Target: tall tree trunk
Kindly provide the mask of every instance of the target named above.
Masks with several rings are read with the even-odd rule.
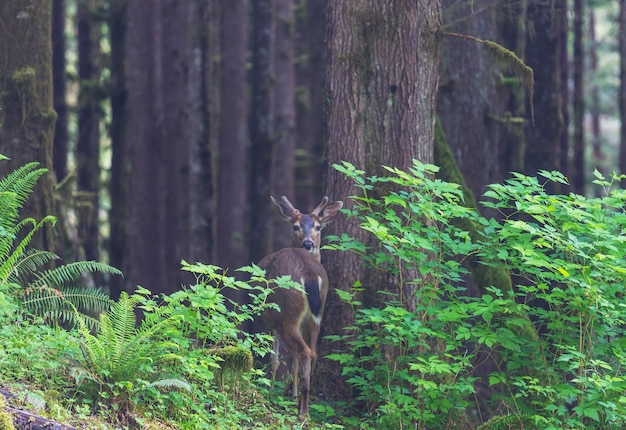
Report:
[[[568,43],[569,23],[567,11],[569,6],[567,0],[561,4],[563,9],[556,17],[559,21],[559,34],[558,38],[559,44],[560,79],[561,89],[560,91],[562,104],[562,112],[564,132],[561,133],[560,146],[560,159],[559,166],[560,170],[566,177],[570,178],[570,159],[569,155],[570,145],[570,133],[568,132],[570,121],[570,112],[569,63]]]
[[[0,130],[1,153],[11,158],[9,162],[0,162],[0,177],[28,162],[37,161],[43,167],[52,170],[52,147],[57,116],[53,109],[52,80],[51,15],[51,0],[1,0],[0,5],[0,47]],[[54,176],[50,173],[42,178],[20,215],[39,219],[46,215],[54,214],[52,190]],[[39,249],[54,251],[55,236],[52,227],[48,225],[30,242],[32,246]]]
[[[475,195],[482,195],[487,184],[501,181],[505,174],[500,163],[501,155],[504,146],[510,144],[510,139],[503,141],[502,135],[508,128],[519,127],[512,119],[513,114],[505,112],[505,99],[502,95],[507,89],[500,68],[496,62],[492,61],[484,46],[476,42],[456,37],[445,37],[442,46],[442,61],[441,82],[437,105],[438,114],[448,143],[462,172],[467,184]],[[486,40],[497,41],[496,9],[492,7],[495,0],[477,0],[473,2],[459,2],[455,0],[443,0],[443,18],[446,31],[466,35],[470,35]]]
[[[296,48],[297,52],[296,71],[296,122],[295,183],[295,193],[293,202],[296,207],[305,208],[315,207],[323,193],[323,145],[325,128],[324,115],[325,102],[324,93],[324,82],[326,53],[325,26],[327,6],[327,0],[301,2],[296,17]]]
[[[66,93],[67,89],[65,67],[66,67],[65,54],[66,48],[65,25],[66,14],[65,0],[53,0],[52,5],[52,51],[53,85],[53,107],[57,114],[53,145],[53,167],[57,180],[61,181],[67,176],[68,172],[67,160],[69,135],[68,128],[68,110],[66,98]]]
[[[619,5],[619,56],[620,60],[619,79],[620,83],[619,90],[619,104],[621,128],[620,129],[620,144],[619,169],[621,173],[626,173],[626,0],[620,0]],[[626,182],[622,182],[622,186],[626,188]]]
[[[92,16],[94,4],[94,0],[80,0],[77,5],[78,57],[78,75],[80,86],[78,113],[78,133],[76,150],[77,182],[76,210],[78,217],[78,231],[81,242],[81,252],[85,253],[76,257],[82,260],[98,260],[99,227],[98,223],[100,178],[100,129],[100,106],[101,100],[98,62],[100,38],[101,32]]]
[[[414,1],[368,0],[353,2],[330,0],[329,5],[327,86],[328,96],[328,109],[326,113],[328,128],[326,158],[330,164],[345,160],[366,171],[366,175],[384,175],[382,164],[404,169],[410,167],[414,158],[429,164],[433,159],[435,104],[438,78],[439,46],[441,35],[441,2],[426,0]],[[372,271],[364,271],[357,257],[349,252],[322,258],[328,272],[331,286],[322,327],[324,334],[342,334],[344,327],[352,323],[354,316],[350,307],[338,299],[334,289],[348,290],[359,279],[368,292],[366,298],[371,304],[380,298],[375,294],[379,290],[399,292],[394,279],[378,276]],[[329,397],[348,399],[350,392],[341,377],[339,368],[323,358],[319,361],[315,387]],[[344,199],[357,193],[355,187],[328,165],[327,188],[330,199]],[[365,235],[353,222],[342,217],[328,228],[331,234],[346,233],[367,243]],[[320,358],[332,351],[346,346],[322,340],[319,350]]]
[[[503,134],[500,163],[502,172],[522,172],[524,168],[524,162],[526,146],[525,131],[530,122],[526,110],[527,96],[525,87],[519,84],[519,79],[507,73],[502,88],[506,104],[506,116],[508,121],[505,125],[505,130]],[[520,58],[525,58],[526,42],[527,2],[516,0],[503,0],[500,4],[502,13],[498,14],[500,21],[499,39],[504,47],[512,51]]]
[[[590,107],[591,127],[592,165],[602,173],[605,174],[604,157],[602,149],[601,140],[600,109],[600,92],[596,80],[592,78],[590,89]],[[589,71],[592,77],[596,76],[598,65],[597,43],[595,29],[596,23],[594,10],[590,8],[588,14],[588,32],[589,54]],[[601,196],[601,191],[600,187],[596,187],[597,197]]]
[[[111,51],[110,79],[111,83],[110,95],[111,111],[110,137],[112,154],[109,190],[111,205],[109,216],[110,233],[109,238],[109,263],[126,273],[128,266],[128,259],[127,225],[129,217],[129,185],[131,169],[126,133],[127,121],[127,81],[125,68],[126,50],[125,40],[126,34],[126,16],[127,0],[111,0],[109,7],[109,15],[108,20]],[[117,299],[124,288],[124,280],[120,277],[112,277],[110,281],[110,294],[113,299]]]
[[[216,264],[225,267],[235,268],[250,263],[250,254],[248,236],[249,215],[248,180],[247,145],[249,136],[248,131],[248,84],[246,72],[248,57],[248,22],[248,0],[234,0],[221,3],[222,30],[221,37],[221,103],[220,112],[221,116],[218,160],[216,164],[218,170],[216,187],[219,192],[217,196],[217,212],[216,241],[219,251],[215,256]]]
[[[269,198],[272,174],[272,167],[274,145],[271,136],[272,131],[271,78],[271,64],[272,0],[253,0],[252,5],[252,62],[252,72],[250,140],[251,147],[250,156],[250,187],[249,204],[251,209],[250,226],[250,254],[252,261],[258,261],[270,252],[271,246],[272,226]]]
[[[274,0],[273,47],[273,80],[274,84],[272,88],[273,110],[272,143],[272,181],[271,192],[278,198],[284,194],[295,203],[294,194],[295,189],[294,180],[295,120],[295,76],[294,53],[294,4],[294,0]],[[291,245],[291,236],[285,228],[284,221],[278,216],[272,216],[273,226],[271,232],[272,250],[282,249]],[[303,208],[303,210],[310,211],[314,206]]]
[[[198,165],[190,165],[190,159],[198,148],[204,145],[202,128],[208,126],[205,121],[197,122],[204,115],[198,114],[197,107],[203,105],[202,92],[197,88],[201,47],[195,36],[199,22],[196,2],[180,2],[173,0],[155,0],[148,9],[142,1],[132,0],[128,4],[127,59],[128,69],[128,117],[127,138],[131,148],[132,174],[130,183],[129,258],[128,279],[132,285],[142,285],[156,293],[171,293],[179,289],[181,284],[191,280],[184,277],[180,270],[181,259],[194,261],[196,257],[190,253],[190,243],[206,238],[191,238],[191,228],[197,228],[197,224],[190,220],[190,201],[204,197],[190,194],[197,190],[198,179],[193,177],[194,188],[190,189],[190,170]]]
[[[574,0],[574,21],[573,28],[574,32],[573,55],[573,125],[574,129],[573,138],[573,161],[570,180],[574,192],[583,194],[585,189],[585,169],[584,112],[585,107],[584,98],[584,55],[583,48],[584,0]]]
[[[561,94],[559,49],[560,21],[556,17],[564,11],[565,0],[546,1],[542,0],[531,0],[528,4],[528,20],[534,31],[528,33],[528,38],[526,48],[526,64],[534,70],[534,99],[529,101],[534,105],[534,124],[527,128],[527,146],[525,156],[525,174],[536,175],[539,170],[559,170],[561,136],[565,131],[562,113],[563,108]],[[554,184],[553,191],[558,191],[558,186]]]

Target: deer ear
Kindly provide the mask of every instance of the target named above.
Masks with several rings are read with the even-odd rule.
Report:
[[[282,197],[280,201],[276,200],[273,196],[270,196],[273,203],[278,207],[281,218],[288,222],[291,222],[301,213],[297,210],[293,206],[285,196]]]
[[[321,224],[324,226],[330,223],[335,220],[339,213],[339,211],[343,206],[343,201],[336,201],[327,205],[324,209],[321,215],[320,220]]]

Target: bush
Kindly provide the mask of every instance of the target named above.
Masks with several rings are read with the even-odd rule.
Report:
[[[459,428],[475,416],[475,367],[488,353],[499,370],[488,375],[488,382],[496,393],[489,401],[499,417],[490,423],[509,423],[535,428],[616,428],[626,424],[625,406],[623,294],[626,278],[625,192],[597,174],[597,183],[606,190],[606,196],[588,199],[577,195],[548,195],[544,185],[552,181],[566,183],[565,177],[555,172],[540,172],[544,181],[516,174],[504,184],[491,185],[483,204],[501,213],[500,219],[485,219],[463,204],[463,195],[456,185],[432,179],[438,168],[416,162],[408,173],[388,167],[389,177],[364,178],[363,173],[347,163],[335,167],[353,180],[362,192],[349,215],[378,240],[370,247],[344,235],[336,239],[333,248],[358,252],[368,264],[391,274],[416,273],[416,278],[407,279],[397,276],[397,295],[381,297],[381,307],[362,308],[357,288],[341,296],[356,308],[355,323],[342,338],[351,348],[329,357],[343,364],[343,370],[365,407],[368,425],[398,428],[410,423],[418,428]],[[479,297],[469,297],[464,290],[469,258],[476,258],[481,265],[511,272],[514,289],[495,284],[479,285]],[[407,285],[416,286],[413,297],[400,300]]]

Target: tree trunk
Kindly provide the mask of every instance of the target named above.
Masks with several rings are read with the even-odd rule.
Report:
[[[327,6],[327,0],[317,0],[300,3],[301,8],[296,15],[296,47],[297,51],[296,72],[296,127],[295,178],[295,195],[292,201],[296,207],[307,208],[315,207],[323,193],[323,183],[322,178],[324,173],[323,158],[323,146],[325,128],[324,113],[325,104],[324,91],[324,79],[326,55],[325,25]]]
[[[253,261],[257,262],[270,252],[272,231],[271,227],[273,218],[270,209],[271,203],[269,199],[272,174],[272,167],[274,145],[271,136],[272,131],[271,78],[271,62],[272,0],[253,0],[252,5],[252,65],[252,72],[250,140],[251,147],[250,154],[250,194],[248,203],[250,207],[250,256]]]
[[[592,78],[590,89],[590,106],[591,128],[592,164],[601,174],[606,174],[605,163],[601,141],[600,106],[600,91],[596,80]],[[596,22],[594,9],[590,9],[588,13],[588,31],[589,53],[589,71],[592,76],[596,76],[598,69],[598,62],[597,43],[595,29]],[[600,187],[595,187],[597,197],[601,197],[602,191]]]
[[[129,185],[131,169],[126,132],[127,122],[126,118],[127,106],[127,81],[125,68],[126,50],[125,40],[126,34],[126,16],[127,0],[111,0],[109,7],[109,15],[108,20],[111,49],[111,85],[110,90],[111,116],[110,133],[112,157],[109,190],[111,205],[109,216],[110,233],[109,238],[109,263],[126,273],[128,266],[127,224],[129,217]],[[112,277],[110,281],[110,296],[116,300],[124,289],[124,280],[120,277]]]
[[[622,173],[626,173],[626,0],[620,0],[619,5],[619,56],[620,60],[619,79],[620,83],[619,90],[619,104],[621,128],[620,129],[620,144],[619,167],[619,171]],[[626,182],[622,182],[622,186],[626,188]]]
[[[101,31],[91,15],[94,4],[93,0],[80,0],[77,5],[78,59],[78,75],[80,86],[78,109],[78,132],[76,148],[77,180],[76,211],[78,219],[78,231],[81,242],[81,255],[74,256],[78,260],[98,260],[99,222],[98,224],[100,177],[100,147],[99,143],[100,135],[100,110],[101,97],[99,77],[98,61]]]
[[[364,170],[368,176],[384,174],[381,164],[406,169],[414,158],[429,164],[433,159],[435,103],[438,76],[439,46],[441,32],[440,1],[388,1],[370,0],[354,2],[331,0],[329,4],[327,85],[328,105],[326,116],[328,127],[326,158],[330,164],[345,160]],[[377,276],[373,271],[364,271],[358,258],[349,252],[322,257],[328,272],[331,286],[322,327],[324,334],[343,334],[343,327],[351,324],[354,318],[351,308],[340,300],[333,289],[349,290],[359,279],[368,292],[366,299],[371,305],[381,298],[375,294],[379,290],[399,292],[395,279]],[[329,397],[348,399],[350,394],[337,366],[322,358],[317,368],[316,387]],[[327,189],[331,200],[344,199],[358,193],[354,186],[328,166]],[[369,241],[353,222],[341,217],[329,228],[331,234],[346,233],[366,243]],[[322,340],[319,357],[346,346]]]
[[[204,104],[202,93],[197,87],[202,47],[195,36],[199,23],[197,2],[180,2],[173,0],[155,0],[148,9],[142,1],[133,0],[128,3],[127,57],[128,71],[128,117],[127,138],[131,150],[132,173],[130,183],[130,216],[128,224],[129,258],[128,279],[132,286],[139,284],[156,293],[173,293],[192,277],[186,278],[180,270],[181,259],[194,261],[197,257],[190,252],[190,243],[207,239],[203,237],[191,237],[191,228],[197,229],[196,221],[190,220],[191,200],[206,198],[205,194],[196,197],[198,179],[194,176],[192,188],[190,177],[199,173],[189,171],[198,166],[189,162],[205,144],[202,128],[209,126],[195,108]]]
[[[68,172],[67,160],[69,135],[68,128],[68,109],[66,99],[66,77],[65,68],[66,64],[65,59],[66,44],[65,29],[65,0],[53,0],[52,5],[52,44],[53,92],[53,105],[57,115],[53,144],[53,167],[57,181],[61,181],[67,176]]]
[[[437,111],[448,143],[456,161],[467,183],[474,195],[482,195],[487,184],[502,181],[505,173],[500,162],[502,155],[507,145],[511,144],[507,131],[513,128],[521,129],[522,125],[517,123],[512,117],[519,113],[505,112],[505,95],[511,85],[502,76],[503,72],[497,63],[491,59],[485,47],[477,42],[455,37],[445,37],[442,46],[442,65],[440,89],[438,94]],[[459,2],[455,0],[443,0],[443,17],[446,31],[466,35],[471,35],[485,40],[498,41],[495,0],[479,0],[472,2]]]
[[[584,114],[585,107],[584,98],[584,63],[583,40],[583,19],[584,15],[583,0],[574,0],[574,22],[573,26],[574,34],[573,61],[573,125],[574,129],[573,138],[573,159],[572,170],[570,174],[570,182],[574,192],[584,194],[585,186],[585,169]]]
[[[271,191],[274,196],[278,198],[284,194],[295,203],[294,168],[295,133],[295,82],[293,14],[294,0],[274,0],[273,48],[273,77],[274,84],[272,88],[273,112],[272,140],[273,144],[272,159],[272,182]],[[291,246],[291,235],[280,216],[272,216],[273,226],[271,233],[272,250],[280,249]],[[311,210],[314,206],[302,208],[306,211]]]
[[[55,124],[57,117],[53,107],[52,85],[51,10],[51,0],[1,0],[0,5],[0,49],[2,53],[0,60],[0,141],[2,145],[1,152],[12,160],[0,163],[0,177],[28,162],[37,161],[44,167],[52,171],[52,148]],[[42,178],[20,214],[24,217],[34,217],[39,219],[47,215],[54,215],[52,190],[53,178],[51,173]],[[46,225],[30,243],[34,248],[53,251],[55,239],[52,226]]]
[[[221,78],[220,111],[221,116],[218,160],[216,160],[217,174],[217,205],[216,246],[220,249],[215,255],[215,263],[223,267],[237,268],[250,262],[250,254],[248,236],[249,215],[248,180],[247,145],[249,136],[248,131],[248,99],[246,67],[248,59],[248,22],[248,0],[233,0],[221,3],[222,30],[221,37]]]
[[[559,170],[561,137],[565,131],[562,112],[563,108],[561,97],[560,69],[559,28],[560,21],[555,18],[564,11],[565,0],[557,0],[553,2],[547,2],[543,0],[534,0],[529,2],[528,9],[528,19],[534,31],[528,32],[526,50],[526,64],[534,70],[535,85],[534,90],[534,98],[530,101],[534,107],[534,124],[527,128],[527,147],[525,157],[525,174],[536,175],[539,170]],[[555,184],[551,191],[558,192],[559,187]]]

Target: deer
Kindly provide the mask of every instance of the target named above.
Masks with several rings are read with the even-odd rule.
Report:
[[[302,289],[288,288],[276,288],[268,298],[268,302],[275,303],[279,309],[267,309],[262,316],[264,322],[274,335],[274,352],[272,356],[272,377],[274,380],[279,364],[279,344],[283,344],[293,355],[291,388],[293,395],[297,396],[299,416],[304,419],[308,416],[311,375],[316,359],[316,347],[329,285],[327,273],[321,263],[320,248],[322,229],[336,218],[343,205],[342,200],[328,204],[329,199],[325,196],[317,207],[309,214],[304,214],[294,207],[286,197],[282,196],[279,201],[271,197],[272,202],[277,206],[281,217],[292,225],[292,247],[279,250],[263,258],[257,265],[266,271],[266,279],[270,280],[283,276],[289,276],[301,285]],[[301,385],[298,393],[298,381]]]

